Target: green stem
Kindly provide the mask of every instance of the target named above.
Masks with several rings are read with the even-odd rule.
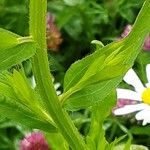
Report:
[[[72,149],[79,150],[86,150],[88,149],[81,136],[74,125],[70,118],[63,108],[61,106],[55,90],[53,85],[52,78],[50,73],[48,60],[47,55],[46,34],[46,14],[47,0],[30,0],[30,34],[33,38],[37,44],[37,50],[36,55],[32,58],[33,72],[37,83],[37,87],[42,98],[49,113],[56,124],[59,130],[69,144]]]

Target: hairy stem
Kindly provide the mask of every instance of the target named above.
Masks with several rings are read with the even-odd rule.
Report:
[[[61,106],[55,90],[53,84],[52,79],[49,68],[47,55],[46,34],[46,14],[47,0],[30,0],[30,34],[33,38],[34,40],[37,44],[37,50],[36,54],[33,58],[32,60],[33,70],[33,74],[34,74],[39,92],[49,113],[56,124],[59,130],[69,144],[72,149],[77,150],[86,150],[88,149],[81,136],[72,122],[70,118],[63,108]]]

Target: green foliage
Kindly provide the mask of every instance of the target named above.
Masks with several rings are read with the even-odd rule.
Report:
[[[59,133],[47,133],[45,134],[47,139],[48,139],[48,142],[51,148],[51,149],[56,150],[61,150],[59,149],[64,150],[68,150],[69,149],[69,145],[68,144],[61,134]]]
[[[0,29],[0,40],[1,42],[0,49],[7,49],[13,47],[14,47],[19,44],[19,41],[16,39],[21,37],[13,33],[8,31],[1,28]]]
[[[91,104],[106,98],[102,96],[103,94],[107,96],[111,90],[117,86],[129,68],[133,65],[134,61],[135,58],[132,56],[137,56],[140,50],[145,38],[149,30],[149,26],[147,24],[147,29],[146,29],[142,31],[140,30],[141,22],[143,20],[142,13],[136,21],[135,25],[131,34],[126,38],[117,42],[114,42],[106,46],[92,54],[75,63],[70,67],[65,76],[64,85],[64,92],[65,92],[60,98],[63,104],[66,100],[66,104],[65,104],[67,108],[72,110],[85,108],[90,106],[93,105]],[[140,39],[138,38],[137,40],[136,36],[137,34],[143,32],[143,36],[141,35]],[[107,90],[101,89],[105,87],[106,87],[106,84],[108,89]],[[145,16],[146,20],[148,16]],[[96,91],[98,94],[100,95],[96,95]],[[81,102],[81,98],[83,99]],[[94,101],[92,99],[93,97]],[[148,11],[148,6],[147,9]],[[76,72],[77,74],[74,73]],[[110,72],[109,74],[107,73]]]
[[[27,126],[31,128],[35,128],[40,129],[47,131],[51,130],[52,131],[56,131],[56,129],[53,124],[50,118],[44,117],[44,115],[46,115],[45,109],[44,111],[39,104],[39,99],[36,95],[32,88],[30,86],[26,78],[22,74],[17,71],[14,71],[13,74],[7,73],[8,72],[1,74],[0,79],[0,105],[0,115],[4,117],[9,118],[20,124],[26,125]],[[49,123],[51,122],[52,124]]]
[[[87,136],[87,143],[90,148],[94,150],[100,149],[100,148],[105,150],[107,146],[107,149],[109,145],[105,138],[105,132],[103,128],[103,123],[105,119],[110,113],[112,108],[115,104],[116,95],[114,90],[113,92],[106,97],[105,100],[98,103],[94,105],[91,109],[92,116],[91,119],[91,125],[90,130]]]
[[[6,0],[1,0],[0,3],[0,27],[3,28],[7,29],[16,33],[20,35],[27,35],[28,33],[28,19],[27,14],[28,10],[27,7],[26,3],[27,5],[27,0],[12,0],[14,1]]]
[[[146,0],[146,3],[143,8],[135,23],[131,33],[127,38],[113,42],[105,46],[99,41],[94,40],[91,44],[95,44],[95,52],[74,63],[67,71],[64,80],[64,93],[58,97],[54,89],[52,79],[49,73],[48,60],[46,56],[45,29],[46,1],[34,0],[30,2],[30,36],[22,37],[4,29],[0,29],[0,71],[2,72],[0,75],[0,115],[4,118],[8,118],[20,125],[24,125],[28,128],[35,128],[45,131],[49,143],[53,149],[60,150],[58,149],[67,150],[71,148],[79,150],[113,150],[118,148],[117,144],[124,140],[125,136],[117,136],[109,142],[106,137],[104,126],[105,119],[110,115],[111,111],[115,104],[116,94],[114,90],[121,81],[127,70],[132,67],[147,34],[150,30],[149,15],[150,5],[150,1]],[[137,11],[141,6],[142,0],[138,2],[134,0],[127,2],[123,0],[101,1],[67,0],[59,1],[48,1],[48,9],[52,11],[56,16],[56,21],[58,26],[66,37],[64,46],[64,50],[68,49],[70,52],[66,51],[62,58],[63,52],[57,56],[50,54],[50,63],[54,63],[57,71],[63,73],[74,59],[69,62],[65,68],[62,66],[61,61],[64,62],[69,58],[75,54],[77,49],[87,48],[90,41],[96,38],[101,39],[105,43],[112,40],[122,30],[122,26],[128,21],[132,23],[135,17],[136,13],[134,13],[133,8]],[[85,136],[84,140],[67,114],[65,109],[73,111],[84,109],[89,109],[91,115],[81,118],[79,125],[82,128],[84,120],[89,119],[89,123],[85,122],[88,127]],[[33,89],[30,85],[22,67],[20,71],[13,70],[12,73],[5,71],[13,66],[21,63],[26,59],[31,59],[33,72],[36,79],[37,88]],[[27,10],[24,5],[25,1],[22,0],[18,8],[14,1],[10,2],[6,0],[0,2],[2,10],[6,12],[0,16],[8,18],[10,13],[17,14],[22,10],[21,16],[26,16]],[[142,131],[135,128],[128,131],[121,123],[120,126],[121,130],[128,134],[129,138],[125,144],[120,147],[125,150],[132,149],[131,142],[131,135],[129,131],[134,134],[147,134]],[[140,54],[137,60],[137,68],[140,67],[143,74],[143,67],[148,61],[148,55]],[[25,25],[25,28],[19,28],[18,31],[25,35],[28,29]],[[10,29],[13,28],[15,23],[9,24],[5,27]],[[120,21],[119,29],[116,27],[121,16],[124,19]],[[5,5],[9,3],[9,7],[5,10]],[[81,57],[78,51],[76,57]],[[3,21],[1,26],[6,26]],[[57,62],[57,58],[60,58],[60,62]],[[145,59],[146,62],[142,62],[141,59]],[[136,146],[137,149],[142,147]],[[150,128],[146,128],[148,132]],[[85,54],[89,53],[86,50]],[[22,26],[26,24],[22,23]],[[111,25],[109,29],[107,27]]]
[[[0,71],[6,70],[7,69],[29,58],[34,55],[36,50],[35,45],[36,44],[32,41],[31,43],[31,39],[22,38],[19,36],[13,33],[3,29],[0,29],[0,42],[1,40],[0,49],[0,58],[1,62],[0,63]]]
[[[133,55],[137,56],[136,52],[140,50],[138,46],[139,45],[141,45],[142,41],[138,41],[131,46],[134,40],[129,37],[125,39],[118,42],[115,42],[108,45],[99,50],[92,54],[73,64],[67,72],[65,77],[64,84],[64,95],[61,96],[60,99],[68,109],[74,110],[75,109],[80,109],[88,107],[92,105],[92,104],[102,100],[108,95],[111,90],[117,86],[123,77],[126,72],[133,64],[134,58],[133,60]],[[131,50],[136,49],[136,51],[133,51]],[[74,72],[78,72],[75,75]],[[139,40],[142,40],[142,36],[141,39]],[[82,102],[81,100],[82,97]],[[66,105],[65,103],[66,100]]]
[[[148,150],[148,148],[144,146],[140,145],[131,145],[129,150]],[[116,146],[114,150],[119,150],[123,149],[124,145],[120,145]]]
[[[53,13],[56,19],[56,23],[62,34],[63,42],[58,53],[50,53],[52,57],[56,58],[55,64],[53,64],[53,72],[58,81],[62,82],[65,72],[72,63],[88,54],[93,52],[89,42],[96,39],[102,41],[106,45],[111,42],[117,39],[120,35],[124,29],[127,24],[133,24],[137,14],[142,5],[143,0],[136,1],[136,0],[125,1],[125,0],[99,0],[95,1],[93,0],[88,0],[76,1],[76,4],[73,3],[75,2],[71,0],[68,2],[73,4],[69,5],[68,3],[61,0],[53,1],[55,0],[49,0],[48,3],[48,11]],[[57,63],[58,63],[65,69],[58,69]]]

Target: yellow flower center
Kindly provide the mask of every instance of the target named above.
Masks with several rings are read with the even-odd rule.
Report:
[[[142,96],[142,98],[143,102],[150,105],[150,88],[146,88],[143,93]]]

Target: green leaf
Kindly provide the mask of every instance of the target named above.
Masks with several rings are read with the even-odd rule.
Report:
[[[85,1],[83,0],[63,0],[66,5],[70,6],[74,6],[80,4],[81,4]]]
[[[91,147],[93,146],[93,150],[96,149],[94,150],[100,149],[104,150],[107,146],[108,145],[109,145],[105,138],[105,130],[103,129],[103,125],[104,121],[110,113],[115,104],[116,100],[116,93],[114,90],[112,93],[107,96],[104,100],[99,102],[95,105],[93,106],[91,110],[92,116],[91,125],[89,133],[87,137],[88,146]]]
[[[21,124],[19,125],[24,125],[30,128],[34,128],[43,130],[47,132],[55,132],[57,131],[55,127],[56,126],[54,126],[48,122],[45,121],[40,119],[37,115],[32,112],[26,107],[22,105],[15,102],[15,100],[11,100],[7,98],[1,97],[0,100],[0,115],[2,116],[10,119],[17,123]]]
[[[19,44],[19,41],[16,39],[21,37],[20,36],[13,33],[4,29],[0,28],[0,50],[3,49],[7,49],[15,46]]]
[[[129,150],[147,150],[149,149],[145,146],[141,145],[137,145],[133,144],[134,145],[131,145]],[[115,150],[122,150],[124,148],[124,144],[119,144],[121,145],[117,145],[114,149]]]
[[[51,148],[51,149],[56,150],[68,150],[69,149],[69,145],[68,144],[64,138],[60,133],[45,133],[46,138]]]
[[[0,71],[7,69],[12,66],[17,64],[29,58],[35,54],[36,49],[35,44],[32,39],[31,37],[22,37],[9,31],[0,28]]]
[[[64,8],[60,11],[63,11],[63,15],[61,12],[58,16],[57,19],[57,24],[59,28],[61,28],[65,26],[70,20],[77,12],[78,11],[74,8],[76,7],[69,7],[68,9],[68,6],[64,6]]]
[[[70,67],[65,76],[64,83],[64,93],[60,96],[60,100],[67,109],[74,110],[85,108],[90,106],[97,102],[102,100],[109,94],[112,89],[117,87],[117,86],[121,81],[126,72],[131,68],[133,64],[135,59],[139,53],[146,37],[149,31],[150,25],[150,20],[147,19],[147,11],[150,10],[150,5],[149,0],[147,0],[134,25],[132,31],[129,36],[120,41],[114,42],[106,46],[92,54],[76,62]],[[145,27],[143,31],[143,24],[141,21],[145,22]],[[140,33],[140,38],[138,37]]]
[[[131,144],[132,139],[130,137],[125,144],[124,149],[122,150],[130,150]]]
[[[150,63],[150,58],[149,60],[150,56],[150,53],[149,52],[141,51],[141,52],[138,56],[135,63],[134,68],[134,70],[136,70],[138,75],[142,81],[143,83],[147,83],[148,82],[147,79],[146,72],[145,71],[146,65]]]
[[[122,140],[127,136],[125,135],[124,135],[120,137],[115,139],[115,140],[106,146],[106,150],[114,150],[115,146]],[[127,149],[126,148],[126,150],[127,150]]]
[[[104,47],[103,43],[102,42],[97,40],[93,40],[92,42],[91,40],[91,44],[95,46],[94,50],[99,50],[103,47]]]
[[[109,96],[110,91],[109,90],[115,87],[116,83],[118,83],[118,80],[120,80],[120,78],[115,78],[113,79],[108,81],[104,81],[100,83],[90,85],[85,88],[84,89],[77,92],[73,94],[67,99],[66,103],[64,103],[64,107],[69,110],[76,110],[89,107],[90,106],[97,102],[101,102],[108,94]]]
[[[24,124],[29,127],[34,128],[39,128],[45,131],[56,131],[56,128],[54,123],[51,118],[46,112],[45,108],[43,108],[40,102],[40,98],[38,96],[31,87],[27,80],[25,76],[22,71],[21,73],[15,70],[13,73],[4,72],[4,73],[0,75],[0,94],[1,98],[0,105],[0,114],[1,116],[6,115],[4,116],[18,123],[23,124]]]
[[[119,57],[122,56],[122,53],[118,54],[118,51],[120,51],[120,47],[122,42],[125,42],[123,41],[115,42],[112,44],[108,45],[100,50],[86,57],[72,65],[68,71],[67,71],[64,82],[64,91],[65,93],[60,97],[61,98],[63,103],[63,99],[67,99],[67,102],[64,103],[64,106],[68,109],[74,110],[84,108],[91,106],[95,102],[103,100],[109,93],[110,89],[117,86],[117,85],[121,80],[121,76],[126,68],[125,64],[122,68],[122,63],[120,62],[125,60]],[[114,52],[110,52],[114,50]],[[104,51],[107,50],[106,52]],[[73,73],[76,72],[78,73]]]
[[[129,130],[132,134],[139,135],[149,135],[150,131],[150,127],[148,126],[143,127],[139,126],[141,127],[135,126],[133,127]]]
[[[71,67],[67,70],[64,80],[64,92],[68,91],[69,89],[77,84],[84,75],[85,73],[93,62],[103,55],[107,56],[106,57],[110,54],[120,46],[122,42],[118,41],[120,42],[114,42],[112,45],[112,43],[101,49],[102,50],[97,51],[94,53],[78,61],[71,65]],[[99,64],[100,67],[103,64]]]
[[[1,74],[0,75],[0,95],[2,95],[8,97],[8,98],[17,100],[18,102],[23,104],[26,105],[30,105],[32,107],[33,102],[35,104],[33,105],[38,105],[38,102],[37,104],[34,91],[31,87],[25,76],[21,73],[15,70],[14,69],[13,73],[5,72]],[[32,98],[32,102],[31,100]]]
[[[132,146],[131,144],[130,150],[148,150],[148,147],[141,145],[137,145],[133,144]]]
[[[0,49],[0,71],[2,71],[11,67],[14,65],[15,65],[27,59],[28,59],[35,54],[36,50],[36,48],[35,43],[31,42],[24,42],[26,43],[18,44],[17,46],[6,49]],[[1,46],[1,42],[0,44]]]

